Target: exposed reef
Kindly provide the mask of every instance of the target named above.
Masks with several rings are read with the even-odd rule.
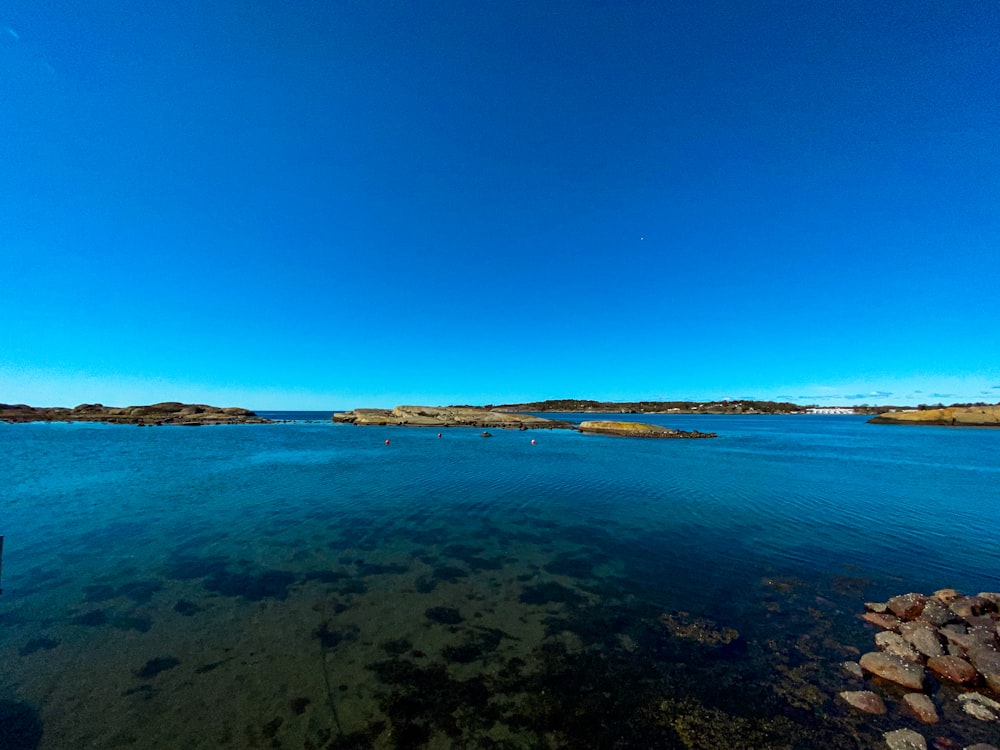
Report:
[[[573,424],[560,420],[553,420],[522,414],[503,413],[484,408],[461,406],[435,407],[425,406],[398,406],[391,410],[363,408],[333,414],[333,421],[361,425],[398,425],[444,427],[454,427],[459,426],[484,428],[535,429],[572,428]]]
[[[110,407],[99,404],[82,404],[74,408],[58,407],[40,407],[0,404],[0,422],[16,423],[44,421],[93,422],[147,426],[152,425],[179,425],[190,426],[224,424],[265,424],[273,421],[258,416],[253,411],[236,407],[218,407],[201,404],[187,404],[176,402],[164,402],[145,406]]]
[[[583,433],[603,434],[625,437],[663,438],[708,438],[717,437],[716,433],[704,433],[697,431],[688,431],[676,430],[657,425],[643,423],[623,421],[583,421],[577,428]]]
[[[953,426],[983,426],[1000,427],[1000,404],[996,405],[958,406],[930,409],[922,409],[886,412],[867,420],[870,424],[903,424]]]

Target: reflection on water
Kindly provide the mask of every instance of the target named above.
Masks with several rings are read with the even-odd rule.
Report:
[[[840,666],[871,647],[871,630],[856,617],[866,601],[910,590],[998,588],[998,551],[987,538],[956,550],[948,539],[969,520],[1000,526],[986,453],[1000,446],[999,433],[868,427],[855,419],[742,418],[670,419],[673,426],[717,431],[717,441],[626,441],[559,431],[531,434],[497,431],[489,442],[470,431],[393,428],[389,447],[379,429],[307,423],[187,429],[0,424],[2,474],[10,480],[0,532],[7,535],[0,614],[0,747],[283,747],[287,748],[436,747],[532,748],[537,747],[883,747],[883,730],[920,726],[892,700],[886,717],[860,716],[834,696],[863,684]],[[933,735],[958,746],[989,740],[991,728],[954,710],[950,688],[938,685],[935,696],[946,716]],[[920,456],[933,457],[933,470],[920,469]]]

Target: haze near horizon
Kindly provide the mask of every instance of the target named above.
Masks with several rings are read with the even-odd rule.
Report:
[[[126,4],[10,1],[0,11],[0,242],[6,284],[0,298],[0,401],[45,406],[97,402],[118,405],[174,400],[269,409],[328,409],[415,403],[504,403],[566,398],[628,401],[756,398],[815,404],[1000,401],[1000,264],[996,259],[1000,229],[1000,6],[986,3],[691,3],[320,3]]]

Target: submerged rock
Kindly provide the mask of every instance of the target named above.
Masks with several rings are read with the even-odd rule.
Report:
[[[1000,703],[985,696],[977,692],[962,693],[958,696],[958,700],[961,704],[964,711],[968,714],[982,721],[992,721],[1000,719]]]
[[[915,731],[908,729],[901,729],[883,733],[883,736],[890,750],[927,750],[927,746],[925,738]]]
[[[927,662],[928,667],[937,677],[959,684],[971,684],[975,683],[977,675],[976,669],[968,662],[956,656],[948,655],[931,657]]]
[[[888,654],[881,652],[871,652],[863,655],[860,660],[860,665],[867,671],[878,676],[913,690],[923,690],[925,671],[921,665],[898,656]]]
[[[926,724],[932,724],[939,722],[939,716],[936,708],[931,698],[922,693],[909,693],[904,696],[904,701],[906,705],[920,721]]]
[[[886,707],[882,699],[876,694],[870,691],[842,691],[838,695],[853,707],[865,713],[877,715],[884,715],[886,712]]]

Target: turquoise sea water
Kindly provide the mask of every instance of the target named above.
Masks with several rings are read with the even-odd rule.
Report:
[[[857,618],[865,601],[951,586],[967,593],[1000,589],[1000,431],[867,425],[862,418],[834,416],[643,416],[641,420],[719,433],[716,440],[629,440],[564,431],[442,430],[332,425],[328,414],[262,414],[296,421],[272,425],[143,428],[84,424],[0,425],[0,534],[5,535],[0,606],[0,748],[282,747],[287,748],[410,747],[883,747],[882,730],[918,725],[892,699],[887,717],[859,717],[835,698],[837,691],[862,687],[839,666],[872,648],[872,630]],[[994,739],[1000,731],[960,713],[947,686],[934,687],[944,720],[932,734],[956,745]]]

